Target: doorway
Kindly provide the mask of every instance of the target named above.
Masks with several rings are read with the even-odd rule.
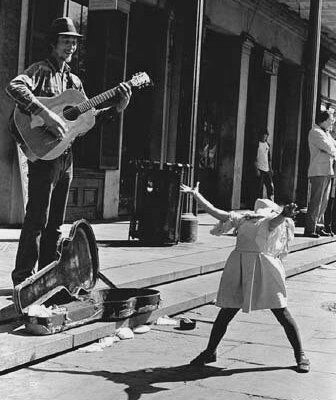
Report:
[[[301,89],[302,72],[298,66],[284,62],[281,62],[279,70],[277,97],[273,146],[273,163],[275,194],[275,201],[279,203],[288,203],[296,200],[296,172],[298,145],[298,126],[300,117]]]
[[[262,64],[264,49],[256,45],[251,54],[247,98],[246,121],[245,131],[243,165],[241,191],[241,209],[253,209],[255,200],[258,196],[257,186],[257,178],[255,164],[258,146],[258,139],[259,133],[267,128],[270,84],[270,76],[262,69]]]
[[[197,178],[200,182],[200,188],[205,197],[218,207],[228,209],[231,205],[232,190],[234,169],[236,120],[239,80],[239,64],[240,66],[239,42],[237,38],[225,35],[208,29],[205,34],[202,50],[198,116],[196,164],[197,168]]]
[[[133,161],[142,160],[160,161],[161,151],[162,121],[162,106],[164,94],[164,88],[161,82],[164,82],[167,33],[168,15],[164,10],[144,4],[136,3],[132,5],[130,14],[127,59],[127,76],[131,76],[140,71],[146,72],[155,84],[151,87],[142,88],[140,93],[134,93],[125,114],[121,155],[120,195],[119,202],[119,216],[132,214],[133,208],[134,184],[135,174]]]

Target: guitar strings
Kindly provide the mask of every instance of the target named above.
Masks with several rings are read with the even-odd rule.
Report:
[[[82,114],[100,104],[106,101],[115,96],[115,91],[116,93],[117,88],[112,88],[94,97],[76,105],[68,109],[63,112],[63,116],[66,117],[71,115],[75,108]],[[141,75],[140,73],[134,75],[132,79],[127,82],[129,85],[140,87],[145,86],[150,83],[145,80],[142,84],[140,79]],[[135,78],[139,81],[135,84],[132,82]]]
[[[64,117],[70,116],[73,111],[74,108],[77,108],[81,114],[82,114],[87,111],[99,104],[108,100],[115,95],[116,90],[117,89],[113,88],[88,100],[71,107],[71,108],[64,111],[63,113]]]

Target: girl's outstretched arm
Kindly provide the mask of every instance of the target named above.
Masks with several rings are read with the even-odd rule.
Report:
[[[282,212],[271,220],[269,223],[269,230],[271,231],[274,229],[279,225],[286,219],[284,218],[292,218],[298,213],[297,209],[297,205],[295,203],[292,203],[285,205]]]
[[[181,184],[180,189],[182,193],[190,193],[196,200],[199,204],[201,204],[208,213],[217,219],[222,221],[226,221],[229,217],[229,213],[223,210],[219,209],[214,206],[199,193],[199,183],[198,181],[196,185],[193,189],[187,185]]]

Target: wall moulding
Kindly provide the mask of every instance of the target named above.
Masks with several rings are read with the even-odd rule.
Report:
[[[129,13],[131,5],[131,4],[135,2],[137,0],[89,0],[89,9],[90,11],[101,10],[117,10],[125,13]]]
[[[288,9],[283,5],[276,0],[258,0],[260,1],[252,0],[226,0],[235,3],[239,3],[243,7],[249,9],[254,12],[258,14],[263,16],[273,23],[277,23],[282,27],[295,34],[302,38],[306,38],[307,32],[307,22],[303,20],[294,12]]]

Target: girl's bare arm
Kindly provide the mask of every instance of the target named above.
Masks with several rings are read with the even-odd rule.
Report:
[[[182,193],[190,193],[195,198],[197,202],[203,206],[206,212],[207,212],[215,218],[219,220],[226,221],[229,217],[229,213],[223,210],[217,208],[213,205],[207,200],[199,193],[199,181],[193,189],[190,187],[186,185],[182,184],[180,188]]]
[[[273,230],[274,229],[282,223],[287,217],[292,218],[297,214],[296,208],[297,208],[296,204],[295,203],[291,203],[286,205],[285,205],[282,212],[271,220],[270,219],[269,226],[269,230]]]

